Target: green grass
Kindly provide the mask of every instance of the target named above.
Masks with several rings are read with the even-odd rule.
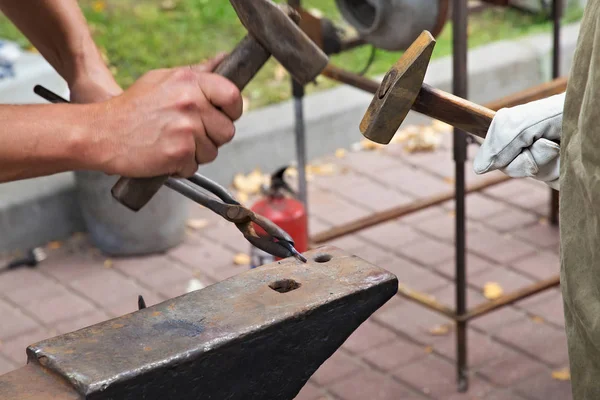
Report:
[[[188,0],[170,1],[175,7],[164,7],[166,0],[81,0],[80,4],[90,24],[97,44],[103,49],[120,84],[126,88],[149,69],[175,66],[196,63],[213,55],[218,52],[231,50],[245,33],[228,1],[222,0]],[[533,33],[551,31],[551,22],[541,16],[524,14],[511,9],[489,9],[481,13],[471,16],[469,22],[469,47],[473,48],[494,41],[513,38]],[[288,99],[291,95],[289,80],[277,73],[277,63],[271,60],[245,90],[244,94],[251,109]],[[333,63],[355,72],[361,71],[367,63],[371,50],[368,45],[330,58]],[[400,56],[401,52],[387,52],[378,50],[374,61],[366,75],[371,77],[385,73]],[[304,7],[317,9],[336,22],[343,25],[333,0],[303,0]],[[451,35],[452,28],[449,22],[438,38],[433,58],[450,55],[452,50]],[[0,16],[0,37],[15,40],[26,48],[30,44],[4,17]],[[315,85],[307,87],[308,93],[337,85],[330,80],[320,77]],[[583,12],[579,9],[569,9],[562,21],[566,23],[578,20]]]

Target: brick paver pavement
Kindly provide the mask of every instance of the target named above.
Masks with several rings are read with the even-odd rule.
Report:
[[[395,297],[364,324],[348,340],[313,376],[297,399],[385,400],[390,399],[525,399],[570,399],[570,381],[553,379],[552,372],[568,366],[560,290],[552,289],[475,320],[469,327],[470,392],[464,394],[456,393],[455,342],[454,326],[445,318],[403,298]],[[25,364],[25,346],[38,340],[77,329],[136,310],[138,294],[143,294],[148,305],[209,285],[248,269],[233,263],[235,254],[248,251],[248,245],[235,228],[205,209],[191,204],[193,217],[209,221],[203,229],[190,229],[185,243],[163,255],[109,260],[89,245],[84,235],[76,235],[61,246],[48,246],[49,258],[36,269],[24,269],[0,274],[0,374]],[[515,179],[467,196],[468,302],[472,306],[485,300],[482,290],[490,281],[499,284],[505,293],[559,273],[558,230],[547,223],[549,190],[537,182]],[[326,157],[314,163],[333,163],[337,170],[333,175],[314,175],[309,184],[311,233],[316,233],[370,214],[453,189],[453,164],[448,139],[436,152],[407,154],[398,143],[381,150],[348,152],[343,158]],[[396,274],[403,285],[423,292],[452,307],[454,300],[454,204],[450,201],[330,242]],[[468,170],[467,183],[483,179]]]

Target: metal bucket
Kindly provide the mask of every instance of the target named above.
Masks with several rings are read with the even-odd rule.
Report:
[[[111,195],[111,189],[118,179],[118,176],[108,176],[102,173],[87,171],[75,172],[79,202],[87,230],[93,244],[106,254],[116,256],[146,255],[163,252],[181,243],[185,236],[185,230],[189,207],[189,200],[168,188],[162,188],[142,210],[134,212],[117,202]]]

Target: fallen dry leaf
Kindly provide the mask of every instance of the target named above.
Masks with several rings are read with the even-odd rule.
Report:
[[[376,150],[385,147],[381,144],[377,143],[365,138],[366,139],[362,139],[360,143],[361,149],[369,151]]]
[[[106,5],[105,1],[101,0],[97,0],[93,3],[92,7],[94,11],[99,13],[100,12],[104,11],[106,7]]]
[[[104,262],[104,267],[107,268],[112,268],[113,264],[113,261],[110,259],[106,259]]]
[[[453,184],[455,183],[455,179],[451,177],[446,177],[442,180],[445,180],[443,181],[449,184]]]
[[[426,346],[424,349],[425,353],[430,354],[433,352],[433,346]]]
[[[189,219],[187,222],[187,227],[188,227],[194,230],[199,230],[204,228],[209,224],[208,220],[204,219]]]
[[[247,204],[249,200],[249,195],[246,193],[242,192],[238,192],[236,196],[237,201],[241,203],[243,205]]]
[[[531,320],[536,323],[543,323],[544,321],[544,319],[542,317],[535,315],[531,317]]]
[[[434,120],[431,125],[431,128],[438,132],[444,132],[444,133],[452,131],[452,126],[444,122],[438,120]]]
[[[341,148],[339,149],[337,149],[335,153],[335,157],[339,159],[344,158],[346,154],[346,150]]]
[[[330,176],[335,174],[336,170],[336,168],[334,164],[328,163],[327,164],[307,165],[306,168],[306,173],[308,174],[317,175],[321,175],[321,176],[325,175]]]
[[[489,282],[484,285],[483,292],[484,296],[489,300],[494,300],[502,296],[503,292],[502,288],[498,283],[494,282]]]
[[[58,241],[52,241],[47,244],[48,249],[54,250],[58,249],[62,247],[62,242]]]
[[[236,190],[243,193],[250,195],[259,193],[263,185],[268,185],[271,176],[262,173],[260,169],[256,169],[247,175],[241,174],[236,174],[233,181],[233,185]]]
[[[562,381],[566,381],[570,380],[571,377],[569,368],[562,368],[564,369],[553,371],[552,374],[552,378],[556,380]]]
[[[250,256],[246,254],[242,253],[241,253],[234,255],[234,264],[239,265],[249,265],[251,261]]]
[[[429,332],[431,335],[438,336],[442,336],[447,335],[450,331],[450,327],[446,324],[442,324],[444,325],[438,325],[430,329]]]
[[[408,137],[404,145],[404,149],[409,153],[424,152],[430,152],[436,150],[441,143],[441,138],[440,134],[433,129],[429,127],[424,127],[417,133],[413,134]]]

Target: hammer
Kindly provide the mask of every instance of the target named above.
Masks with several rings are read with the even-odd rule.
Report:
[[[360,132],[367,138],[377,143],[388,144],[393,137],[411,109],[415,111],[446,123],[481,138],[485,138],[491,123],[495,115],[495,111],[471,102],[423,83],[425,75],[435,44],[435,38],[427,31],[423,31],[392,68],[388,71],[364,116],[360,125]]]
[[[272,54],[290,73],[298,83],[307,84],[315,79],[328,63],[328,57],[308,37],[297,25],[299,18],[297,13],[291,8],[287,7],[285,11],[269,0],[229,0],[241,21],[249,33],[220,64],[214,72],[231,80],[241,91],[269,59]],[[167,180],[169,176],[146,178],[131,178],[121,177],[111,190],[113,197],[133,211],[138,211],[147,204]]]

